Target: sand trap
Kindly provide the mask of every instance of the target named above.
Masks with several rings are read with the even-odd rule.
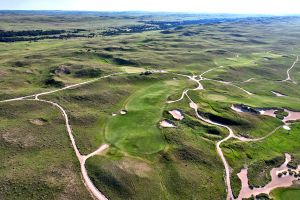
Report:
[[[241,112],[243,112],[240,107],[236,106],[237,105],[232,105],[231,108],[233,110],[237,112],[243,113]]]
[[[160,122],[160,126],[166,128],[175,128],[176,127],[172,122],[167,120],[164,120]]]
[[[278,110],[272,109],[260,109],[259,111],[261,115],[270,116],[276,118],[276,114],[274,113]]]
[[[291,111],[286,109],[284,111],[289,113],[288,116],[285,117],[282,121],[285,123],[289,121],[295,121],[300,120],[300,112]]]
[[[231,108],[233,110],[240,113],[251,113],[263,115],[267,116],[276,117],[275,111],[276,112],[277,110],[276,109],[272,109],[256,108],[252,108],[248,106],[249,107],[245,106],[243,107],[240,105],[232,105]]]
[[[285,176],[280,173],[285,172],[286,172],[290,169],[286,165],[291,161],[291,157],[289,154],[285,154],[285,162],[278,168],[273,168],[270,173],[272,180],[271,178],[272,181],[268,183],[265,187],[249,189],[248,178],[248,169],[242,169],[240,173],[237,174],[240,179],[242,183],[242,187],[238,197],[237,200],[241,200],[244,198],[249,198],[253,195],[255,196],[262,193],[269,194],[273,190],[277,188],[284,187],[288,187],[292,186],[294,181],[298,180],[298,177],[295,177],[294,174],[298,174],[300,169],[300,164],[297,169],[292,171],[294,172],[290,176],[287,172]]]
[[[274,91],[271,91],[272,93],[278,97],[286,97],[287,95]]]
[[[35,125],[41,126],[45,124],[46,122],[47,124],[47,120],[42,118],[37,118],[39,119],[32,119],[28,120],[31,121],[29,122]]]
[[[240,113],[246,113],[244,112],[252,113],[252,109],[254,114],[255,111],[259,112],[260,115],[263,115],[272,117],[276,118],[276,116],[275,112],[279,110],[273,109],[255,108],[247,107],[243,108],[242,106],[238,105],[232,105],[231,108],[233,110]],[[288,116],[284,117],[285,118],[281,121],[285,123],[286,123],[290,121],[295,121],[300,120],[300,112],[292,111],[285,109],[283,110],[288,113]]]
[[[291,130],[291,129],[288,125],[284,125],[283,128],[286,130]]]
[[[117,116],[117,114],[113,113],[112,112],[112,116]]]
[[[127,111],[125,110],[121,110],[120,113],[122,115],[126,115],[127,113]]]
[[[183,113],[179,110],[173,110],[168,112],[173,116],[174,119],[178,120],[182,120],[184,118]]]

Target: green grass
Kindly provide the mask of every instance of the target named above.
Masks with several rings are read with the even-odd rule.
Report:
[[[241,22],[186,26],[172,30],[170,34],[163,34],[159,31],[152,31],[108,37],[82,38],[66,40],[46,40],[34,42],[1,43],[0,54],[0,100],[54,89],[63,85],[70,85],[115,72],[135,72],[135,75],[124,75],[100,80],[91,84],[41,97],[58,103],[64,107],[68,113],[78,148],[82,154],[88,154],[104,143],[110,143],[111,147],[106,155],[90,158],[87,162],[88,171],[92,180],[101,191],[111,199],[200,199],[224,199],[226,195],[224,180],[224,167],[216,152],[215,143],[226,136],[228,131],[199,121],[189,107],[187,99],[174,104],[165,104],[166,100],[173,100],[179,98],[184,88],[194,88],[194,83],[174,75],[160,75],[142,76],[136,75],[144,69],[160,69],[187,74],[198,74],[215,67],[224,66],[208,73],[206,77],[231,82],[252,92],[254,96],[250,96],[235,87],[210,81],[202,81],[205,90],[188,92],[190,96],[199,106],[199,110],[203,115],[228,122],[236,134],[252,138],[264,136],[283,123],[279,119],[263,116],[237,113],[230,109],[231,104],[244,104],[254,107],[300,109],[300,85],[278,81],[286,78],[286,71],[295,60],[294,54],[299,54],[299,18],[290,18],[286,20],[269,19],[269,23],[246,23]],[[26,102],[0,103],[0,153],[7,156],[0,158],[0,196],[6,199],[86,199],[90,198],[80,179],[78,164],[70,145],[61,115],[55,108],[40,103]],[[299,123],[294,123],[290,132],[281,129],[265,140],[254,143],[242,143],[232,140],[223,145],[224,153],[233,170],[232,183],[235,195],[239,192],[240,183],[235,174],[246,165],[249,167],[249,180],[251,185],[263,185],[269,180],[268,171],[282,160],[283,154],[287,152],[294,156],[293,165],[297,165],[300,159],[299,144]],[[137,24],[144,18],[143,14],[103,16],[90,15],[56,15],[44,14],[1,15],[0,29],[7,30],[56,29],[70,30],[79,27],[86,28],[90,32],[100,33],[110,27]],[[153,20],[195,19],[200,16],[156,15],[146,19]],[[177,122],[166,112],[172,109],[182,109],[186,119]],[[282,189],[275,191],[279,198],[288,199],[290,195],[298,194],[298,190]],[[159,129],[158,122],[164,119],[172,120],[176,125],[176,129]],[[54,74],[53,70],[63,65],[69,69],[70,73]],[[299,63],[292,71],[292,77],[299,82]],[[42,126],[33,125],[28,119],[46,120]],[[112,113],[118,113],[122,109],[127,109],[129,114],[112,117]],[[288,96],[280,98],[273,95],[272,90],[283,93]],[[50,79],[59,84],[47,85],[45,81]],[[182,36],[188,32],[193,32],[193,36]],[[243,82],[251,78],[255,78],[249,82]]]
[[[287,189],[283,188],[279,188],[281,189],[277,189],[272,192],[271,195],[275,200],[294,200],[298,198],[299,198],[300,192],[299,188],[289,188]]]
[[[163,149],[165,145],[165,143],[158,127],[159,121],[161,117],[164,106],[168,96],[178,89],[173,87],[165,82],[158,82],[156,83],[136,91],[127,101],[124,107],[128,112],[126,115],[119,115],[110,120],[106,129],[106,139],[113,144],[122,150],[125,150],[129,152],[142,153],[149,154],[157,152]]]

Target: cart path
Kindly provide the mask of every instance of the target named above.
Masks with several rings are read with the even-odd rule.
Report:
[[[49,91],[36,94],[24,96],[10,99],[5,100],[1,100],[0,103],[16,101],[23,100],[29,98],[36,98],[36,100],[39,96],[46,95],[54,93],[65,90],[70,89],[71,89],[85,85],[95,82],[99,80],[103,79],[117,75],[125,74],[127,73],[114,73],[109,75],[108,75],[91,80],[76,84],[71,85],[58,89]]]
[[[71,126],[69,122],[69,118],[66,112],[63,107],[58,104],[51,101],[44,100],[40,99],[36,96],[35,99],[28,99],[28,101],[37,101],[49,104],[58,108],[61,112],[65,120],[65,123],[69,137],[71,141],[73,150],[75,151],[76,156],[80,163],[82,178],[83,178],[83,182],[86,187],[93,197],[94,197],[99,200],[107,200],[107,199],[96,187],[92,182],[89,177],[85,166],[85,163],[87,159],[95,155],[99,154],[105,150],[110,146],[106,144],[104,144],[98,149],[90,154],[89,154],[85,156],[80,153],[76,145],[75,139],[73,135]]]
[[[290,68],[289,67],[286,73],[287,73],[287,78],[281,82],[283,82],[290,81],[295,84],[296,84],[296,82],[292,80],[290,73],[290,72],[298,62],[299,61],[299,57],[297,54],[296,59]]]
[[[36,101],[49,104],[58,108],[62,114],[65,120],[65,124],[69,137],[71,141],[72,147],[75,153],[77,158],[80,163],[82,179],[84,184],[87,189],[91,194],[92,197],[97,199],[100,200],[107,200],[107,199],[96,187],[89,178],[85,165],[86,160],[91,157],[101,153],[105,150],[109,148],[109,144],[104,144],[101,146],[95,151],[87,155],[82,155],[78,149],[76,145],[75,138],[74,138],[72,130],[67,113],[63,107],[57,103],[51,101],[45,100],[38,98],[41,96],[50,94],[65,90],[74,88],[78,87],[95,82],[102,79],[117,75],[124,74],[126,73],[115,73],[113,74],[107,75],[99,78],[72,85],[64,87],[60,89],[53,90],[32,95],[29,95],[21,97],[5,100],[0,101],[0,103],[1,103],[24,100],[29,101]]]
[[[86,160],[91,157],[101,153],[110,147],[108,144],[104,144],[95,151],[87,155],[81,155],[78,149],[73,135],[72,130],[67,113],[62,106],[54,102],[41,99],[38,97],[45,95],[50,94],[64,90],[70,89],[91,83],[92,83],[101,79],[110,77],[116,75],[123,74],[127,73],[115,73],[110,75],[109,75],[88,81],[72,85],[59,89],[21,97],[5,100],[0,101],[0,103],[23,100],[37,101],[49,104],[58,108],[61,112],[65,119],[66,128],[74,150],[77,157],[80,163],[82,176],[84,184],[92,195],[94,197],[99,200],[108,200],[95,186],[90,179],[87,172],[85,165]],[[169,101],[166,103],[174,103],[182,100],[185,96],[189,99],[191,108],[194,109],[196,116],[201,120],[207,123],[225,128],[229,131],[229,135],[217,143],[216,146],[217,151],[223,163],[225,170],[225,181],[227,193],[227,200],[234,199],[231,187],[230,174],[230,167],[223,153],[221,148],[221,144],[232,138],[234,138],[243,142],[253,142],[257,141],[262,140],[274,133],[279,127],[278,127],[273,131],[269,134],[262,138],[254,139],[249,139],[241,137],[235,135],[232,129],[228,126],[218,123],[214,122],[199,115],[198,110],[198,105],[189,97],[188,92],[198,90],[204,90],[204,88],[200,81],[214,81],[221,84],[225,84],[233,86],[241,90],[249,95],[253,95],[252,93],[242,88],[231,83],[207,78],[203,77],[205,74],[223,66],[221,66],[216,68],[210,69],[197,76],[196,74],[191,76],[177,73],[167,72],[176,75],[186,77],[191,80],[197,83],[199,85],[193,89],[185,89],[182,93],[181,97],[177,100],[173,101]],[[297,60],[293,66],[299,61],[297,56]]]
[[[236,139],[240,141],[241,142],[255,142],[266,139],[266,138],[270,136],[274,133],[280,128],[283,126],[280,126],[276,128],[264,137],[260,138],[251,139],[242,137],[235,135],[232,129],[228,126],[218,123],[212,121],[201,116],[198,112],[198,105],[192,100],[188,94],[189,91],[194,90],[202,90],[205,88],[201,87],[203,88],[187,89],[184,90],[180,99],[173,101],[169,101],[166,103],[174,103],[180,101],[186,96],[188,99],[190,103],[189,104],[190,108],[194,109],[196,117],[205,122],[216,126],[222,127],[227,129],[229,133],[228,136],[218,142],[217,142],[216,146],[217,152],[221,159],[223,163],[225,170],[225,180],[227,195],[226,199],[229,200],[233,200],[235,199],[232,192],[231,181],[230,179],[231,175],[231,168],[226,159],[223,153],[221,146],[222,144],[230,139]],[[196,76],[191,76],[180,74],[176,74],[179,75],[184,76],[190,79],[191,80],[201,84],[200,81],[203,80],[212,80],[210,79],[204,78],[203,75],[215,69],[211,69],[207,71],[198,76],[201,78],[199,80],[194,77],[198,77]],[[252,93],[240,87],[236,86],[237,87],[242,90],[249,95],[253,95]],[[221,81],[217,81],[217,82],[222,83]],[[215,81],[217,80],[213,80],[211,81]]]

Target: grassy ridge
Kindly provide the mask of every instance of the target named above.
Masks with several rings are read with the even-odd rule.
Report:
[[[0,117],[1,122],[0,129],[0,150],[1,156],[0,160],[1,164],[0,173],[0,193],[1,199],[61,199],[89,199],[91,198],[81,181],[78,162],[70,145],[68,135],[65,129],[63,118],[57,109],[46,104],[37,102],[31,102],[18,102],[1,104]]]

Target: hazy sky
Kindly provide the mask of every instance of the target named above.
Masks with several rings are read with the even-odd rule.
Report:
[[[131,10],[139,11],[168,11],[191,12],[214,13],[223,13],[268,14],[300,14],[300,0],[0,0],[0,10],[79,10],[102,11],[133,11]]]

